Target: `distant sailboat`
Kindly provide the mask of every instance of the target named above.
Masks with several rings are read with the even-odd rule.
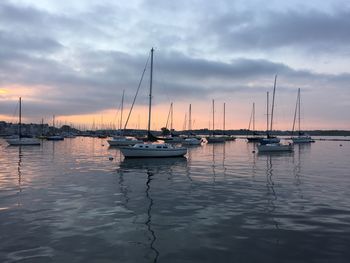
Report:
[[[287,144],[283,144],[279,143],[279,138],[273,137],[270,136],[267,129],[267,138],[262,140],[261,141],[260,145],[257,146],[259,152],[284,152],[293,151],[293,146],[291,143]],[[273,119],[275,95],[276,86],[277,74],[275,77],[273,94],[273,98],[271,114],[270,125],[270,131],[272,131],[273,123]],[[268,121],[267,122],[267,128],[268,126]],[[267,97],[268,99],[268,95],[267,93]],[[268,110],[268,106],[267,105],[267,108]],[[268,105],[268,101],[267,104]],[[267,119],[268,120],[268,116]]]
[[[169,118],[170,116],[170,136],[168,136],[159,138],[157,139],[162,140],[167,143],[182,143],[184,139],[183,138],[179,136],[174,133],[173,124],[173,103],[171,103],[168,116],[167,124],[168,124]],[[167,127],[167,125],[165,126]]]
[[[122,134],[125,132],[125,126],[123,130],[122,128],[123,120],[123,115],[124,97],[124,91],[125,93],[124,89],[122,94],[121,111],[121,117],[119,127],[120,136],[114,136],[111,140],[107,140],[110,146],[121,146],[134,145],[138,143],[142,143],[142,141],[131,137],[127,137]]]
[[[54,134],[55,135],[48,136],[46,139],[50,141],[59,141],[64,140],[64,137],[60,135]],[[55,115],[53,115],[53,129],[55,133]]]
[[[292,139],[293,143],[310,143],[315,142],[309,135],[302,132],[301,133],[300,122],[301,124],[300,117],[300,108],[301,104],[300,91],[300,87],[298,90],[297,100],[294,117],[292,132]],[[293,137],[294,130],[295,126],[296,118],[297,111],[298,113],[298,135],[297,137]]]
[[[223,137],[225,141],[235,141],[236,139],[236,137],[235,137],[231,135],[231,136],[226,134],[226,103],[224,103],[223,106]]]
[[[215,105],[214,98],[212,101],[212,128],[213,126],[212,135],[207,137],[206,138],[207,142],[210,143],[221,143],[225,142],[225,138],[222,136],[215,136]]]
[[[269,92],[267,92],[267,123],[266,136],[267,137],[260,140],[260,144],[265,145],[263,144],[278,143],[280,142],[280,139],[276,137],[271,135],[273,124],[274,103],[275,99],[276,83],[277,79],[277,75],[276,74],[274,82],[273,97],[272,105],[271,110],[270,129],[269,126]]]
[[[202,141],[194,135],[193,135],[191,131],[192,131],[192,108],[190,103],[189,108],[189,115],[188,126],[188,130],[189,136],[187,138],[186,137],[182,143],[184,145],[201,145]]]
[[[6,140],[9,145],[14,146],[18,146],[35,145],[39,145],[41,144],[39,140],[35,138],[23,138],[22,135],[22,119],[21,121],[22,115],[22,101],[20,96],[19,101],[19,113],[18,132],[18,137],[16,138],[10,138]]]
[[[260,134],[256,133],[255,128],[255,103],[253,103],[253,106],[250,120],[248,130],[250,130],[250,126],[252,121],[252,128],[253,128],[252,130],[253,136],[251,136],[247,137],[247,141],[250,142],[258,142],[264,138],[258,135]]]
[[[150,143],[143,144],[136,144],[132,146],[121,147],[120,149],[125,158],[141,158],[164,157],[178,157],[183,156],[187,153],[187,149],[184,147],[177,147],[169,144],[163,143],[156,144]],[[153,64],[153,56],[154,50],[152,47],[151,52],[151,62],[150,79],[149,102],[148,126],[148,141],[150,142],[154,140],[154,136],[150,133],[151,127],[151,122],[152,100]]]

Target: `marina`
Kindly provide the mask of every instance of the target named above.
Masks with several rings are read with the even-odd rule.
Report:
[[[302,1],[225,0],[215,1],[63,1],[4,0],[0,4],[0,263],[255,263],[350,263],[350,58],[349,45],[350,3],[344,0]]]
[[[310,145],[296,145],[293,153],[252,153],[257,145],[241,139],[224,143],[189,147],[186,157],[174,158],[125,159],[118,148],[108,147],[107,139],[77,137],[58,141],[43,141],[40,146],[10,147],[4,140],[0,140],[0,230],[2,239],[0,261],[5,262],[23,261],[36,262],[66,262],[74,258],[74,262],[203,262],[224,261],[228,258],[244,262],[278,262],[282,259],[288,261],[309,262],[307,258],[322,261],[346,262],[350,255],[348,249],[350,225],[350,198],[348,192],[350,185],[349,171],[350,143],[345,141],[342,148],[337,142],[319,141]]]

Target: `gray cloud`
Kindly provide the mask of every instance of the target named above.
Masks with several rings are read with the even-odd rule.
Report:
[[[238,13],[240,14],[231,13],[203,21],[205,24],[203,34],[214,35],[217,41],[217,45],[228,50],[273,50],[277,48],[290,47],[305,49],[313,49],[313,52],[336,52],[339,47],[347,49],[350,38],[348,31],[350,24],[350,10],[344,9],[335,13],[323,11],[313,10],[301,10],[303,11],[288,10],[284,12],[266,11],[262,13],[254,14],[252,12]]]
[[[89,6],[83,10],[75,10],[72,14],[60,12],[54,13],[28,5],[19,6],[7,1],[0,3],[0,84],[30,86],[33,90],[40,89],[43,93],[35,93],[33,100],[28,101],[29,114],[40,116],[43,112],[61,115],[92,113],[105,109],[116,108],[121,97],[122,89],[126,90],[126,101],[131,102],[148,55],[147,48],[156,45],[155,62],[154,97],[157,104],[173,101],[192,102],[214,98],[224,99],[231,98],[242,101],[257,97],[263,104],[266,90],[272,89],[274,75],[279,74],[278,89],[280,97],[286,96],[285,100],[278,103],[287,105],[299,86],[305,94],[312,94],[319,100],[340,100],[337,104],[342,106],[342,110],[350,105],[345,100],[349,99],[348,85],[350,78],[350,74],[318,73],[311,70],[294,68],[286,61],[269,58],[269,52],[286,48],[297,53],[313,50],[316,54],[346,52],[349,40],[347,32],[350,22],[348,9],[334,9],[332,13],[313,9],[300,11],[290,10],[280,11],[263,9],[259,11],[238,8],[236,2],[224,1],[209,5],[200,5],[200,1],[192,0],[174,4],[149,5],[144,12],[136,6],[123,7],[102,2],[98,5]],[[148,71],[147,73],[137,103],[141,105],[147,104],[148,82]],[[7,102],[2,99],[2,114],[10,114],[13,109],[13,102]],[[265,55],[255,57],[253,52],[261,52]]]

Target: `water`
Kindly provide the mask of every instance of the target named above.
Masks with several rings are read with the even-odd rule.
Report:
[[[350,142],[337,142],[319,141],[311,145],[296,146],[294,153],[262,155],[253,152],[255,144],[248,144],[242,140],[221,144],[190,148],[187,158],[179,158],[160,160],[124,160],[118,149],[108,148],[106,140],[79,137],[58,142],[45,142],[39,147],[7,147],[5,141],[0,142],[0,262],[321,262],[350,262],[350,224]]]

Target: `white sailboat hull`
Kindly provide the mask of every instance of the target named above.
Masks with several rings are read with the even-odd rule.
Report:
[[[183,147],[171,147],[163,148],[163,144],[157,145],[158,144],[153,145],[151,144],[149,145],[145,144],[141,146],[137,144],[137,145],[130,147],[132,146],[120,148],[120,150],[124,156],[124,157],[129,158],[150,158],[155,157],[159,158],[170,157],[176,157],[183,156],[187,153],[187,149]]]
[[[9,145],[14,146],[19,146],[24,145],[22,146],[31,145],[39,145],[41,144],[39,140],[35,138],[15,138],[13,139],[8,139],[6,140]]]
[[[293,151],[293,146],[292,144],[288,144],[286,145],[278,143],[275,143],[273,144],[258,145],[257,147],[259,152],[288,152]]]

